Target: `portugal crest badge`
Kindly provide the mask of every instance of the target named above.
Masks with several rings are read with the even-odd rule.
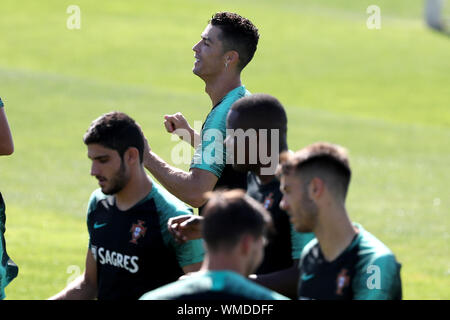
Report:
[[[145,221],[139,220],[138,221],[138,222],[132,225],[130,231],[132,235],[132,239],[128,242],[135,244],[137,244],[138,239],[144,236],[146,232],[147,228],[145,226],[144,228]]]
[[[267,208],[267,210],[271,209],[272,206],[274,202],[273,193],[271,192],[272,193],[268,194],[264,200],[263,204],[266,210]]]
[[[336,280],[337,288],[336,294],[338,295],[342,295],[343,293],[343,289],[349,285],[350,283],[350,278],[347,274],[348,270],[344,268],[341,271],[338,275]]]

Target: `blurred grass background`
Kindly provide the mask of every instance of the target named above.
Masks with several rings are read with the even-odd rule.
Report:
[[[20,268],[19,277],[6,288],[7,299],[45,299],[61,290],[74,275],[69,268],[72,264],[83,270],[88,238],[85,221],[86,206],[91,192],[97,187],[96,180],[88,175],[90,167],[82,137],[92,120],[111,109],[126,112],[141,124],[152,148],[170,163],[171,150],[175,144],[163,128],[163,115],[181,111],[191,122],[204,119],[211,106],[202,81],[192,74],[193,56],[192,46],[196,43],[212,14],[218,11],[234,11],[252,20],[259,29],[261,37],[254,59],[243,72],[243,82],[252,93],[262,92],[274,95],[286,106],[289,119],[289,147],[294,150],[316,141],[325,140],[344,145],[349,149],[354,173],[347,204],[351,216],[390,247],[402,264],[403,291],[405,299],[450,299],[449,216],[450,110],[450,38],[427,28],[423,20],[423,1],[287,0],[208,1],[204,0],[102,1],[21,1],[3,0],[0,4],[0,91],[13,132],[16,150],[12,156],[0,158],[0,188],[7,205],[7,250]],[[382,22],[380,30],[368,30],[366,8],[373,4],[380,6]],[[81,30],[67,30],[67,6],[77,4],[81,10]]]

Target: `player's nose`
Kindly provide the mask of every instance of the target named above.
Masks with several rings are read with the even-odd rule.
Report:
[[[91,166],[91,173],[90,171],[91,176],[96,176],[100,174],[100,170],[98,166],[98,164],[97,166],[94,162]]]
[[[197,53],[199,52],[199,46],[201,41],[200,41],[196,43],[192,48],[193,51]]]

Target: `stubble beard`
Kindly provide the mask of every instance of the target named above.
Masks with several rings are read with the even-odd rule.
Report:
[[[126,173],[126,169],[123,160],[121,160],[121,164],[119,169],[118,169],[116,173],[111,180],[111,185],[108,189],[104,190],[102,190],[103,193],[107,195],[113,195],[121,191],[125,186],[128,182],[129,178],[127,174]]]

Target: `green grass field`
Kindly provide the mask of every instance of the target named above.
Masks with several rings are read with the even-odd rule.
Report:
[[[45,299],[61,290],[77,274],[75,265],[82,271],[88,242],[85,218],[87,202],[97,183],[89,174],[90,167],[82,137],[91,121],[103,113],[113,110],[125,111],[141,124],[153,150],[170,162],[170,150],[175,144],[163,128],[163,115],[180,111],[191,121],[203,120],[211,106],[203,82],[190,72],[194,61],[192,48],[213,13],[224,10],[237,12],[251,19],[259,27],[261,39],[254,59],[244,71],[243,80],[249,91],[269,93],[279,98],[289,113],[289,148],[296,150],[312,142],[326,140],[346,146],[349,150],[354,173],[347,204],[350,215],[389,246],[402,264],[404,299],[450,299],[450,198],[449,193],[450,169],[450,38],[429,30],[423,21],[423,0],[373,1],[349,0],[259,0],[243,1],[157,0],[149,1],[22,1],[2,0],[0,4],[0,91],[13,132],[16,150],[13,156],[0,158],[0,188],[7,205],[7,250],[20,268],[19,277],[6,288],[7,299]],[[366,7],[376,3],[381,9],[382,26],[380,30],[368,30]],[[77,4],[81,9],[81,30],[70,30],[66,28],[67,6]]]

